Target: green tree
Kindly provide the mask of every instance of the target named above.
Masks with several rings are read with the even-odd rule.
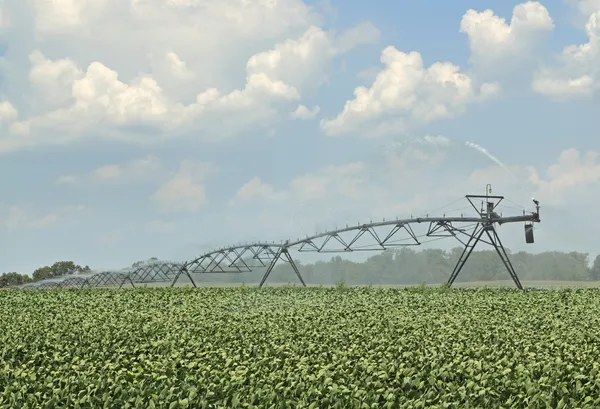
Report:
[[[426,282],[430,284],[446,282],[464,248],[456,247],[449,251],[434,249],[416,249],[410,246],[373,254],[363,262],[352,262],[337,255],[328,260],[302,265],[300,272],[307,283],[332,285],[342,279],[350,285],[361,285],[376,284],[380,285],[415,284]],[[507,248],[512,264],[521,280],[560,280],[577,281],[595,279],[600,280],[600,259],[596,259],[593,268],[589,268],[589,257],[587,253],[551,251],[533,254],[522,251],[513,254]],[[485,246],[473,252],[458,277],[457,282],[488,281],[511,281],[510,276],[496,251]],[[269,282],[285,282],[296,280],[290,266],[285,263],[279,263],[269,278]],[[257,269],[251,273],[245,273],[235,276],[247,283],[259,281],[265,269]],[[216,276],[213,280],[227,280],[226,275]]]
[[[600,281],[600,255],[598,255],[595,259],[592,266],[590,270],[590,279],[594,281]]]
[[[149,262],[157,261],[159,259],[155,257],[151,257],[150,259],[146,260],[141,260],[136,262],[132,264],[131,268],[135,269]]]
[[[0,275],[0,288],[3,288],[25,284],[31,281],[31,277],[24,274],[23,275],[15,272],[3,273],[5,274]]]
[[[33,279],[33,281],[39,281],[47,279],[52,277],[53,272],[51,267],[49,266],[44,266],[34,270],[34,271],[32,275]]]
[[[83,267],[74,263],[73,261],[60,261],[55,263],[51,266],[47,266],[41,267],[35,270],[32,275],[34,281],[38,281],[70,275],[75,274],[82,273],[86,273],[91,271],[90,267],[86,265]]]

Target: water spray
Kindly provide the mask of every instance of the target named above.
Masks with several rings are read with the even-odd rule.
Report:
[[[465,144],[467,146],[477,150],[485,155],[501,167],[510,174],[513,178],[519,182],[521,182],[519,180],[501,160],[492,154],[485,148],[477,144],[470,142],[466,141]]]
[[[480,145],[479,145],[469,141],[465,142],[465,146],[472,148],[478,151],[486,156],[502,168],[516,180],[519,186],[527,196],[531,196],[531,192],[525,189],[523,185],[521,180],[512,172],[510,170],[501,160],[491,153],[485,148]],[[534,202],[536,202],[533,197]]]

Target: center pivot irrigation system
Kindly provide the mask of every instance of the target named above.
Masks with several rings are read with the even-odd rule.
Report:
[[[87,276],[71,276],[64,279],[29,284],[21,287],[49,288],[122,286],[128,284],[170,282],[173,287],[182,275],[187,276],[194,287],[193,275],[205,273],[239,273],[250,272],[257,268],[267,268],[259,286],[263,286],[279,260],[289,263],[302,284],[307,286],[290,253],[292,249],[300,252],[337,253],[382,250],[407,246],[416,246],[431,241],[452,236],[465,247],[447,282],[449,287],[453,284],[479,241],[490,245],[495,249],[518,289],[524,289],[497,232],[496,226],[509,223],[524,223],[526,243],[534,243],[533,224],[540,221],[539,202],[533,199],[537,211],[514,216],[504,216],[495,210],[505,197],[492,195],[491,187],[488,183],[485,195],[466,195],[465,197],[476,214],[470,217],[462,215],[455,217],[429,217],[389,220],[353,225],[293,241],[289,240],[281,243],[258,242],[221,248],[202,255],[187,263],[155,262],[145,264],[130,272],[102,272]],[[415,224],[428,224],[428,233],[418,236],[412,230]],[[422,237],[430,238],[421,242]]]

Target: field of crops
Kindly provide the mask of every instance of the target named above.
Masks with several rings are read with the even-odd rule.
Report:
[[[68,407],[95,408],[306,408],[600,408],[600,290],[588,289],[550,291],[409,289],[224,288],[181,289],[4,291],[0,295],[0,408]]]

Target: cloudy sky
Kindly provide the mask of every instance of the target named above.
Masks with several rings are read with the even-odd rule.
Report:
[[[184,260],[217,246],[255,240],[294,238],[347,223],[427,214],[469,193],[484,193],[486,183],[512,201],[502,214],[519,214],[530,209],[532,195],[542,202],[542,219],[534,245],[524,245],[522,225],[500,227],[505,243],[514,250],[556,250],[600,253],[597,236],[600,220],[596,199],[600,196],[599,120],[600,60],[600,0],[558,0],[535,2],[457,0],[453,1],[151,0],[0,0],[0,271],[26,272],[58,260],[71,260],[97,268],[118,268],[149,257]],[[466,142],[482,145],[506,166],[501,166]]]

